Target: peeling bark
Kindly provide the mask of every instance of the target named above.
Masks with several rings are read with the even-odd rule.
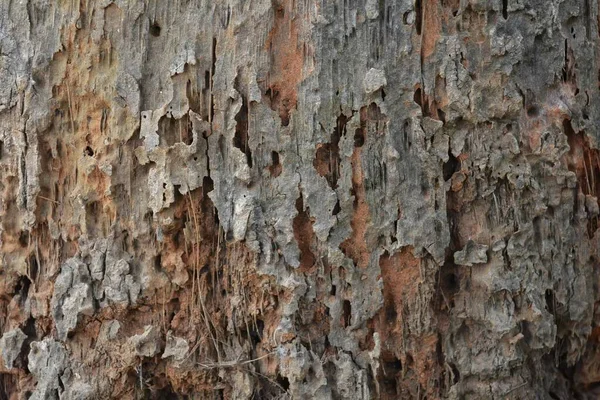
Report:
[[[5,0],[0,7],[0,399],[208,398],[427,399],[536,399],[597,398],[600,381],[598,262],[600,198],[600,16],[598,0],[415,0],[305,1]]]

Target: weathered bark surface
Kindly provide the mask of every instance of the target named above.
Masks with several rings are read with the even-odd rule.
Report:
[[[113,0],[4,0],[0,2],[0,398],[62,399],[161,398],[476,399],[539,399],[596,398],[592,390],[600,384],[598,234],[600,180],[598,0]]]

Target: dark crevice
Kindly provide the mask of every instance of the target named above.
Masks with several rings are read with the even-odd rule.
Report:
[[[160,272],[162,269],[162,257],[160,253],[154,257],[154,268],[155,272],[161,273]]]
[[[351,304],[349,300],[345,300],[343,301],[342,320],[342,324],[345,329],[351,325]]]
[[[448,156],[449,154],[449,159],[443,165],[443,177],[444,181],[448,181],[452,176],[454,173],[460,170],[460,163],[458,159],[452,154],[450,150],[449,149]]]
[[[281,125],[285,127],[289,125],[290,117],[289,100],[282,98],[281,92],[274,87],[266,89],[264,96],[271,109],[278,112],[281,120]]]
[[[419,106],[419,107],[423,108],[423,100],[422,91],[420,87],[419,87],[415,90],[413,98],[414,102],[418,104]]]
[[[250,338],[252,342],[254,347],[255,347],[262,341],[264,328],[264,323],[261,319],[257,319],[250,324],[249,330]]]
[[[417,87],[414,93],[413,98],[414,102],[421,108],[423,117],[429,117],[440,121],[445,123],[445,114],[442,109],[438,107],[438,104],[434,97],[429,95],[425,94],[421,87]]]
[[[20,231],[18,241],[20,246],[24,248],[29,246],[30,236],[29,232],[24,230],[22,231]]]
[[[562,78],[563,82],[572,84],[576,89],[577,85],[576,66],[573,50],[569,47],[567,38],[564,42],[564,64],[562,70]]]
[[[508,9],[507,11],[508,5],[508,0],[502,0],[502,15],[505,21],[508,17]]]
[[[202,185],[203,191],[203,195],[206,195],[214,189],[214,185],[213,180],[209,177],[211,176],[205,176],[204,178],[203,176],[203,181]]]
[[[281,165],[279,153],[275,151],[271,151],[271,159],[272,163],[271,164],[268,168],[271,175],[274,178],[278,177],[281,174],[282,170],[282,165]]]
[[[252,167],[252,153],[249,147],[248,124],[248,114],[249,112],[246,99],[244,95],[242,95],[242,106],[239,111],[235,117],[236,122],[235,135],[233,141],[234,146],[241,150],[246,156],[246,160],[249,167]]]
[[[555,311],[555,298],[554,291],[550,289],[545,290],[545,294],[546,308],[548,312],[554,315]]]
[[[214,78],[216,66],[216,53],[217,39],[213,37],[212,52],[212,59],[210,75],[210,109],[209,116],[210,114],[211,129],[212,127],[212,122],[214,119],[214,97],[213,92]]]
[[[26,275],[21,275],[18,280],[14,291],[19,297],[19,304],[22,308],[24,306],[28,297],[30,287],[32,282]]]
[[[39,268],[37,257],[33,254],[31,254],[28,259],[29,272],[29,276],[32,281],[35,282],[37,278],[38,274]]]
[[[332,211],[332,215],[334,216],[338,215],[341,210],[340,202],[339,199],[338,199]]]
[[[151,394],[150,398],[154,399],[169,400],[183,400],[188,398],[188,396],[177,394],[179,393],[175,392],[171,384],[167,384],[167,386],[160,389]]]
[[[532,118],[537,117],[539,114],[539,108],[535,105],[531,105],[526,108],[527,115]]]
[[[361,147],[364,145],[365,141],[365,135],[366,137],[365,128],[363,127],[359,127],[361,128],[356,129],[354,137],[354,146],[357,147]]]
[[[14,366],[23,369],[29,373],[28,364],[28,356],[30,349],[30,344],[38,339],[35,324],[35,320],[33,317],[29,317],[21,329],[23,333],[27,336],[24,341],[21,348],[18,356],[15,361]]]
[[[386,351],[382,354],[381,359],[380,370],[378,374],[378,378],[383,398],[395,398],[400,394],[398,391],[398,380],[401,376],[403,367],[401,361],[397,358],[395,354],[389,351]]]
[[[318,144],[315,157],[313,161],[313,165],[319,175],[325,177],[332,189],[336,189],[339,176],[340,155],[339,154],[339,143],[341,136],[345,136],[346,132],[346,126],[348,119],[344,114],[340,114],[337,119],[336,126],[331,135],[329,143]]]
[[[159,37],[161,34],[161,28],[159,24],[155,21],[154,21],[150,26],[149,30],[151,35],[154,37]]]
[[[415,3],[415,15],[416,13],[415,23],[416,31],[418,35],[421,35],[423,14],[422,5],[422,4],[421,0],[416,0]]]
[[[289,388],[290,384],[288,378],[278,374],[276,380],[277,380],[277,384],[281,386],[282,389],[287,391]]]
[[[382,134],[387,118],[381,111],[381,110],[377,104],[373,102],[368,106],[361,107],[360,112],[360,126],[355,132],[354,141],[355,147],[361,147],[367,140],[368,133],[373,133]]]

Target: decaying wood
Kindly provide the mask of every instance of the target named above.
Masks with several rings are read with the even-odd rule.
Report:
[[[600,186],[599,7],[598,0],[217,0],[3,0],[0,11],[0,399],[208,398],[423,399],[546,399],[593,398],[600,382],[598,229]]]

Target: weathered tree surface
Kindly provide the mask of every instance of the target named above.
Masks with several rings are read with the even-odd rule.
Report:
[[[413,399],[595,399],[600,380],[599,206],[600,188],[599,3],[589,0],[1,0],[0,13],[0,399],[214,399]]]

